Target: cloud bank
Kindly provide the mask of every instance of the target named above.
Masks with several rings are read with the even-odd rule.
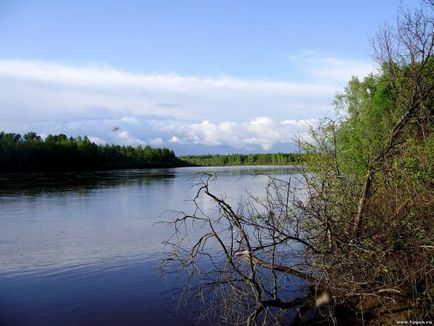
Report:
[[[115,143],[137,145],[169,146],[182,154],[193,152],[195,148],[203,152],[213,152],[212,148],[222,151],[268,151],[285,148],[284,144],[290,145],[296,135],[302,134],[322,116],[331,112],[330,104],[336,91],[342,88],[350,72],[361,75],[369,72],[369,64],[357,61],[315,56],[309,53],[297,56],[297,64],[305,74],[303,82],[262,79],[242,79],[224,75],[213,77],[183,76],[157,73],[146,74],[123,71],[104,65],[79,66],[39,61],[0,60],[0,130],[23,132],[33,130],[41,134],[62,132],[73,136],[86,134],[97,143]]]

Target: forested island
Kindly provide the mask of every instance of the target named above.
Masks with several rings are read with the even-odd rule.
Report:
[[[188,165],[187,163],[177,158],[172,150],[165,148],[153,148],[149,146],[143,146],[97,145],[87,137],[68,137],[63,134],[49,135],[44,139],[34,132],[29,132],[22,136],[20,134],[0,132],[0,172],[27,172],[60,171],[104,170],[109,169],[134,168],[175,167]]]

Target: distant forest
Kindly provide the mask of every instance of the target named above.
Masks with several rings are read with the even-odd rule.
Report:
[[[0,132],[0,172],[27,172],[50,171],[65,171],[133,168],[170,167],[185,166],[186,163],[177,158],[172,150],[165,148],[153,148],[149,146],[141,147],[110,145],[98,145],[94,143],[87,137],[68,138],[65,134],[50,135],[43,139],[34,132],[29,132],[22,136],[20,134]]]
[[[29,132],[24,135],[13,133],[0,132],[0,172],[35,172],[50,171],[54,172],[135,168],[149,168],[195,166],[220,166],[243,165],[283,165],[300,164],[303,154],[287,153],[257,154],[203,155],[177,157],[172,150],[165,148],[153,148],[149,146],[139,146],[101,145],[97,145],[86,136],[82,137],[68,137],[63,134],[49,135],[44,139],[34,132]]]
[[[270,154],[241,154],[219,155],[205,155],[185,156],[181,156],[180,159],[196,166],[220,166],[243,165],[290,165],[299,164],[302,160],[302,154],[292,153],[272,153]]]

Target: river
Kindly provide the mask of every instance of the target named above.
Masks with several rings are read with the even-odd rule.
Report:
[[[177,210],[190,210],[192,203],[188,201],[196,192],[194,185],[199,173],[206,172],[217,174],[217,180],[212,186],[216,193],[229,195],[229,200],[235,203],[245,196],[247,190],[254,195],[260,195],[264,192],[265,176],[251,176],[257,173],[285,175],[296,170],[286,167],[248,167],[180,168],[171,169],[125,170],[68,174],[22,174],[0,175],[0,325],[190,325],[194,319],[189,308],[177,309],[177,299],[172,290],[183,286],[182,277],[160,274],[160,260],[165,249],[161,243],[170,236],[172,229],[166,224],[157,222],[171,220]]]

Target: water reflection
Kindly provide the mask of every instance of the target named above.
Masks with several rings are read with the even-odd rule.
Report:
[[[20,173],[12,174],[0,174],[0,195],[21,194],[26,194],[30,195],[45,192],[55,192],[61,194],[62,192],[73,191],[85,194],[90,190],[94,189],[127,186],[137,186],[141,187],[173,178],[176,176],[175,171],[168,169],[154,169],[150,170],[121,170],[94,172],[66,173],[34,173],[24,174]]]
[[[157,261],[162,248],[161,242],[168,238],[172,231],[166,225],[155,222],[170,218],[175,210],[189,210],[191,203],[187,199],[192,198],[197,190],[193,187],[195,174],[205,172],[217,173],[217,182],[212,185],[214,192],[231,194],[230,200],[235,203],[248,191],[259,196],[264,190],[265,177],[248,177],[258,172],[284,176],[297,170],[292,168],[272,167],[234,167],[230,168],[189,168],[112,171],[72,174],[13,174],[0,176],[0,309],[0,324],[38,324],[57,323],[67,320],[72,324],[82,323],[99,324],[130,322],[167,324],[171,319],[167,311],[176,310],[175,300],[167,294],[165,285],[160,276]],[[171,278],[166,280],[169,286],[179,285],[180,279]],[[175,318],[188,324],[188,313]]]

